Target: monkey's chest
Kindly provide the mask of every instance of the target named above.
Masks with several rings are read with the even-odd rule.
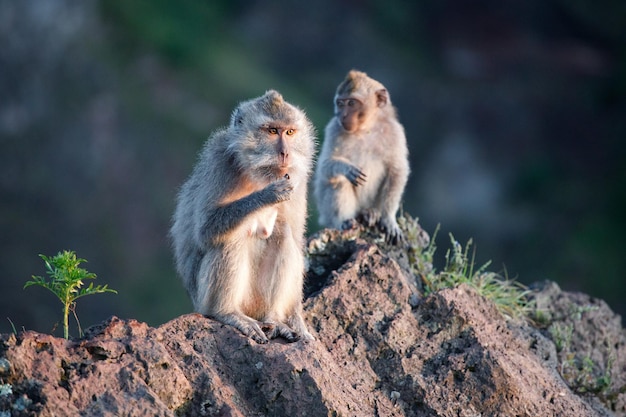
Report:
[[[278,209],[275,207],[269,207],[258,211],[250,216],[244,223],[243,227],[245,235],[249,238],[266,240],[273,234],[278,213]]]

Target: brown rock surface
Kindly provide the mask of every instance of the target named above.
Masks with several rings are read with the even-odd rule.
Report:
[[[494,306],[467,286],[443,290],[423,299],[414,278],[406,267],[406,252],[391,249],[357,229],[348,232],[324,231],[309,241],[309,296],[305,304],[306,319],[317,341],[286,344],[279,341],[260,346],[230,328],[196,314],[181,316],[155,329],[134,320],[111,319],[88,330],[82,339],[68,341],[32,331],[0,338],[0,417],[37,415],[46,416],[173,416],[327,416],[585,416],[626,415],[622,388],[625,383],[625,333],[618,318],[602,302],[581,295],[564,293],[553,285],[545,285],[536,292],[537,304],[547,315],[542,329],[504,319]],[[559,370],[574,368],[576,355],[588,355],[599,369],[591,369],[589,375],[606,375],[605,364],[611,364],[610,381],[590,393],[583,381],[561,377]],[[553,344],[554,327],[572,329],[569,344]]]

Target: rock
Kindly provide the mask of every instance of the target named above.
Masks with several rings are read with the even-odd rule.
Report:
[[[288,415],[293,416],[593,416],[626,415],[624,392],[625,334],[618,318],[602,302],[583,295],[565,293],[550,283],[537,288],[534,294],[536,305],[544,311],[543,323],[534,327],[525,322],[507,321],[490,302],[465,285],[436,292],[425,298],[409,266],[407,251],[389,247],[368,231],[354,229],[342,232],[326,230],[309,239],[308,280],[305,317],[316,340],[289,344],[277,340],[265,345],[256,344],[232,328],[196,314],[183,315],[155,329],[134,320],[124,320],[114,317],[88,330],[82,339],[68,341],[35,332],[2,335],[0,342],[0,416],[107,416],[111,415],[208,416]],[[559,372],[572,356],[588,353],[602,375],[611,358],[611,381],[595,387],[597,392],[586,391],[583,379],[564,379]],[[569,324],[572,329],[568,345],[562,339],[555,345],[555,329]]]

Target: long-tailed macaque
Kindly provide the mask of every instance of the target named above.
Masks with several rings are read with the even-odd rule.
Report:
[[[325,137],[314,177],[314,191],[319,213],[319,222],[323,227],[343,228],[350,220],[357,219],[371,226],[377,225],[385,235],[387,241],[395,244],[405,240],[395,218],[410,171],[405,133],[403,127],[398,121],[387,90],[381,83],[369,77],[363,72],[352,70],[338,87],[334,101],[334,116],[325,128]]]
[[[277,91],[268,91],[263,96],[241,103],[233,112],[229,126],[214,133],[206,143],[192,174],[180,190],[171,230],[177,269],[191,298],[196,311],[235,327],[258,343],[280,336],[291,342],[300,339],[313,339],[302,317],[304,266],[303,250],[307,204],[307,182],[310,175],[315,145],[315,130],[302,110],[286,102]]]

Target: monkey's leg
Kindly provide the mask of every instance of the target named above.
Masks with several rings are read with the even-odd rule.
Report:
[[[216,248],[207,252],[198,273],[198,286],[199,292],[194,304],[197,311],[223,323],[235,327],[245,335],[262,344],[267,343],[268,339],[261,328],[261,323],[242,313],[243,302],[250,297],[250,248],[241,242],[220,250]]]
[[[320,205],[320,223],[324,225],[339,229],[343,228],[343,223],[348,220],[354,219],[358,211],[358,201],[355,188],[346,178],[342,177],[332,179],[326,192],[324,198]]]
[[[396,221],[396,215],[399,208],[403,191],[406,184],[409,170],[407,166],[403,169],[398,169],[401,165],[406,164],[406,161],[397,161],[397,166],[392,165],[388,167],[388,173],[384,180],[378,193],[376,205],[380,209],[381,215],[380,219],[378,223],[379,227],[384,234],[387,242],[396,245],[402,245],[406,243],[405,238]]]
[[[303,256],[300,247],[295,241],[289,225],[284,225],[283,238],[272,240],[270,250],[279,255],[274,257],[266,257],[261,266],[262,276],[269,279],[266,295],[269,309],[264,321],[272,325],[267,333],[269,338],[282,337],[289,342],[294,342],[302,338],[311,339],[300,313],[301,309],[304,266]]]

